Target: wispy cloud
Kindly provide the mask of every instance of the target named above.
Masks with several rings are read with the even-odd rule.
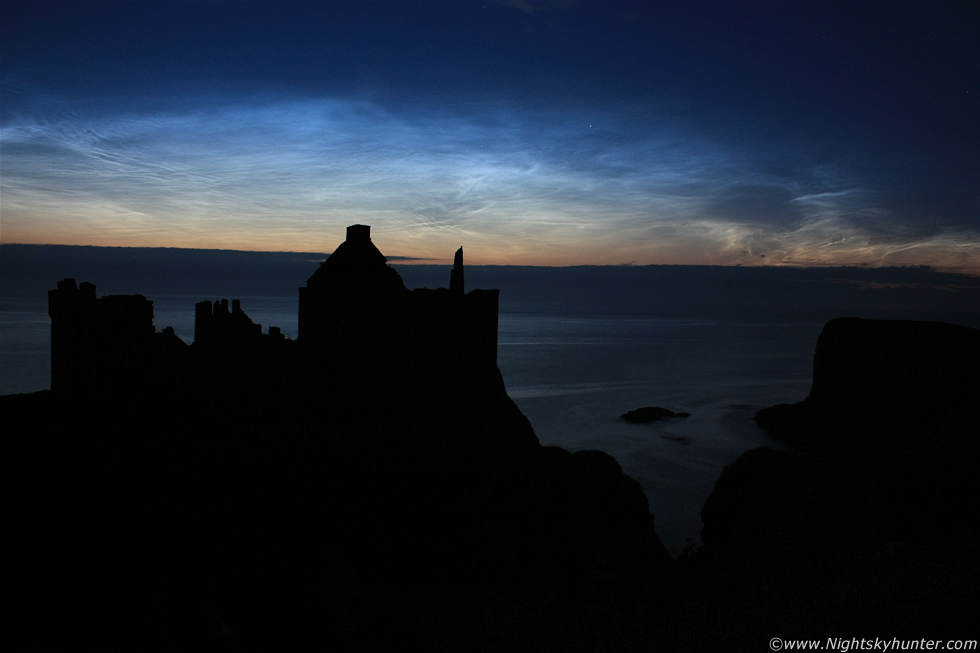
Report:
[[[770,162],[780,152],[748,153],[708,139],[678,120],[639,120],[629,113],[587,117],[573,110],[528,110],[502,104],[392,110],[371,102],[329,98],[212,105],[181,113],[83,115],[62,111],[8,118],[3,127],[3,235],[5,242],[52,242],[309,250],[332,248],[348,223],[370,222],[390,254],[442,258],[465,241],[480,261],[503,263],[785,263],[895,263],[932,257],[963,262],[977,255],[977,233],[966,230],[922,234],[879,205],[875,190],[859,186],[840,166],[829,175],[825,164],[775,170]]]

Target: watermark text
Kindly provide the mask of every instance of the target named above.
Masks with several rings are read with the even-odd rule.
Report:
[[[834,651],[842,653],[854,651],[973,651],[978,649],[978,640],[937,640],[924,638],[916,640],[893,638],[889,639],[873,638],[828,638],[824,640],[790,640],[776,637],[770,640],[770,650],[775,651]]]

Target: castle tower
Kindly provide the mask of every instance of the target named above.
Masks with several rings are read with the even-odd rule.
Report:
[[[333,374],[348,380],[357,379],[373,384],[380,382],[386,369],[411,370],[416,379],[428,379],[427,383],[464,383],[465,378],[483,378],[496,364],[498,295],[497,290],[475,290],[465,293],[462,246],[456,251],[448,288],[408,290],[399,276],[371,240],[369,226],[352,224],[347,231],[347,238],[308,280],[306,287],[300,289],[298,342],[316,369],[330,369]]]
[[[387,265],[387,260],[371,240],[369,225],[350,225],[347,230],[347,239],[320,266],[307,282],[307,286],[299,289],[299,327],[298,340],[313,348],[336,347],[339,342],[362,342],[373,336],[382,337],[408,295],[408,291],[398,273]]]
[[[155,330],[153,323],[153,303],[141,295],[111,295],[96,299],[96,287],[87,281],[76,285],[75,279],[64,279],[48,294],[49,314],[51,318],[51,386],[53,391],[68,396],[96,396],[109,390],[114,392],[133,391],[142,386],[150,375],[149,364]]]

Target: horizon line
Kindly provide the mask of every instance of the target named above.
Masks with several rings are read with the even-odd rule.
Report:
[[[470,267],[555,268],[615,268],[682,267],[764,269],[801,269],[900,270],[916,270],[980,278],[980,268],[950,267],[922,264],[888,265],[878,265],[870,263],[827,263],[811,262],[803,263],[785,262],[756,264],[736,263],[626,263],[597,263],[546,264],[524,263],[466,263]],[[220,252],[253,254],[307,255],[328,258],[331,253],[314,251],[245,249],[201,247],[130,245],[108,245],[41,243],[20,243],[0,242],[0,247],[55,247],[87,249],[138,250],[175,250],[205,252]],[[385,258],[390,262],[409,265],[440,265],[452,263],[452,257],[439,258],[384,254]]]

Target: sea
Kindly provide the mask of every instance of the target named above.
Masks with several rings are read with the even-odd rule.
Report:
[[[781,447],[754,424],[754,413],[768,405],[801,401],[809,392],[815,343],[826,320],[842,315],[939,319],[980,327],[980,311],[970,306],[980,286],[941,304],[902,305],[909,295],[891,295],[885,304],[868,294],[865,314],[850,294],[839,302],[785,301],[787,296],[752,288],[752,306],[736,300],[659,303],[627,286],[644,276],[622,271],[621,285],[592,284],[587,297],[572,284],[590,276],[589,269],[567,273],[568,286],[555,285],[556,271],[546,271],[544,281],[529,270],[487,269],[473,276],[492,282],[528,279],[507,301],[507,287],[502,287],[498,331],[498,363],[509,394],[531,422],[541,443],[574,450],[599,449],[612,455],[645,492],[659,537],[675,556],[700,544],[700,510],[722,470],[746,451],[758,447]],[[50,323],[44,294],[8,292],[0,292],[0,395],[48,389],[50,381]],[[195,302],[219,297],[194,292],[182,281],[179,293],[168,294],[164,283],[153,297],[156,328],[173,326],[180,338],[192,343]],[[298,301],[294,286],[286,293],[236,296],[255,323],[279,326],[287,336],[296,337]],[[620,418],[623,413],[647,405],[690,414],[649,424],[631,424]],[[605,297],[619,295],[618,311],[588,296]],[[709,288],[702,296],[732,300],[730,291],[712,295]],[[550,289],[551,301],[534,300]],[[390,370],[391,375],[410,375],[410,370]],[[671,278],[676,281],[681,270],[672,269]],[[768,305],[758,299],[772,297]]]

